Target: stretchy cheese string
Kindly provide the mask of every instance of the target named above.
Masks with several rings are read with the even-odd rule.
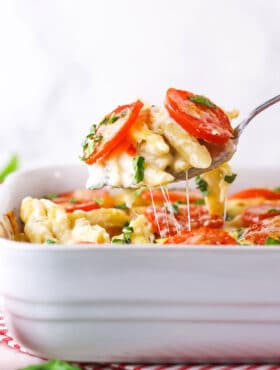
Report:
[[[176,233],[178,233],[182,230],[179,229],[181,228],[179,223],[178,223],[176,218],[175,215],[173,207],[171,203],[168,191],[169,190],[165,187],[161,186],[161,191],[168,210],[172,219],[172,223],[173,222],[176,229]],[[169,226],[168,224],[168,228],[169,230]],[[170,229],[169,232],[170,234]]]
[[[157,226],[158,229],[160,234],[160,238],[163,238],[164,236],[160,227],[159,223],[158,216],[155,205],[152,189],[151,187],[147,188],[149,189],[150,195],[152,201],[152,205],[155,217],[155,219]]]
[[[186,174],[185,189],[186,193],[187,209],[187,221],[186,219],[187,227],[188,231],[191,231],[191,225],[190,208],[190,204],[189,187],[188,170],[186,170]]]

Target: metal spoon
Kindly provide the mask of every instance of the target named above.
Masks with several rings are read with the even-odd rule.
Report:
[[[188,171],[188,178],[191,178],[200,175],[213,169],[230,160],[236,151],[239,139],[244,130],[251,120],[260,113],[264,110],[280,101],[280,95],[277,95],[262,104],[256,108],[234,129],[233,136],[226,144],[222,145],[213,144],[209,143],[204,143],[210,153],[213,160],[211,166],[207,168],[202,169],[196,168],[190,168]],[[181,172],[179,173],[171,173],[175,177],[175,181],[180,181],[186,179],[186,172]]]

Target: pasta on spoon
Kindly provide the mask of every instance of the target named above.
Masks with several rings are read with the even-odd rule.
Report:
[[[131,104],[120,106],[104,117],[98,125],[92,125],[89,133],[83,143],[83,154],[81,159],[88,165],[90,174],[87,184],[87,188],[94,189],[106,186],[128,188],[137,188],[143,186],[160,186],[176,181],[176,175],[192,168],[205,169],[211,167],[213,147],[221,147],[229,141],[233,132],[229,119],[225,112],[206,97],[181,90],[169,89],[166,94],[165,107],[150,105],[139,100]]]

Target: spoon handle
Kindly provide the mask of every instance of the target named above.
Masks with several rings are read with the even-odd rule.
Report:
[[[264,110],[280,101],[280,95],[278,95],[268,100],[253,110],[246,119],[243,120],[234,130],[234,138],[238,138],[242,133],[245,128],[254,117]]]

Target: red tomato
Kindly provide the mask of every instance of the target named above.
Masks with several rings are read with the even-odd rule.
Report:
[[[242,214],[241,217],[244,226],[251,226],[251,225],[259,222],[264,219],[269,218],[271,218],[277,215],[280,215],[280,204],[277,205],[273,203],[265,203],[267,204],[262,204],[260,205],[247,208]]]
[[[66,211],[66,212],[71,213],[78,210],[85,211],[91,211],[91,210],[100,208],[100,205],[97,203],[93,201],[88,201],[88,202],[73,204],[68,204],[64,206]]]
[[[109,115],[105,116],[104,120],[99,124],[95,132],[93,137],[88,139],[94,142],[94,147],[92,151],[88,156],[84,151],[84,157],[83,157],[87,164],[93,164],[98,160],[103,159],[119,146],[126,137],[130,129],[135,122],[144,103],[138,100],[131,104],[118,107],[112,112]]]
[[[237,199],[256,198],[263,198],[269,200],[275,200],[280,199],[280,192],[277,192],[267,188],[249,188],[233,194],[229,196],[229,199]]]
[[[186,91],[169,88],[166,94],[165,106],[172,118],[193,136],[211,143],[222,144],[226,142],[232,137],[233,131],[228,118],[224,111],[206,98]]]
[[[175,225],[174,220],[170,212],[164,207],[156,206],[154,212],[154,208],[152,206],[148,206],[145,211],[145,215],[148,220],[152,225],[153,232],[158,235],[165,236],[174,235],[178,232]],[[224,221],[221,216],[215,215],[210,215],[208,211],[205,206],[199,205],[190,205],[190,219],[192,228],[197,228],[202,226],[206,226],[212,228],[218,228],[222,226]],[[188,207],[184,205],[178,205],[178,213],[174,214],[175,218],[177,221],[181,230],[186,230],[188,226],[187,224],[188,212]]]
[[[155,203],[165,203],[166,199],[161,190],[154,189],[152,190],[145,190],[141,195],[141,199],[149,202],[153,199]],[[186,202],[186,192],[184,191],[168,191],[168,195],[170,202]],[[203,199],[200,192],[198,191],[191,191],[189,194],[190,203],[199,199]]]
[[[268,237],[274,238],[275,239],[279,239],[280,235],[280,216],[275,216],[275,217],[267,219],[261,220],[258,224],[254,224],[244,233],[243,238],[253,243],[254,244],[260,245],[264,245]]]
[[[164,244],[177,244],[198,245],[236,245],[237,243],[235,239],[233,238],[225,231],[217,229],[213,229],[208,227],[202,227],[189,231],[185,231],[181,233],[171,237],[166,240]]]
[[[81,190],[74,190],[76,191],[61,194],[57,197],[52,199],[54,203],[62,205],[66,211],[70,213],[79,210],[88,211],[102,207],[103,208],[109,208],[114,206],[114,199],[107,190],[91,190],[83,189]]]

